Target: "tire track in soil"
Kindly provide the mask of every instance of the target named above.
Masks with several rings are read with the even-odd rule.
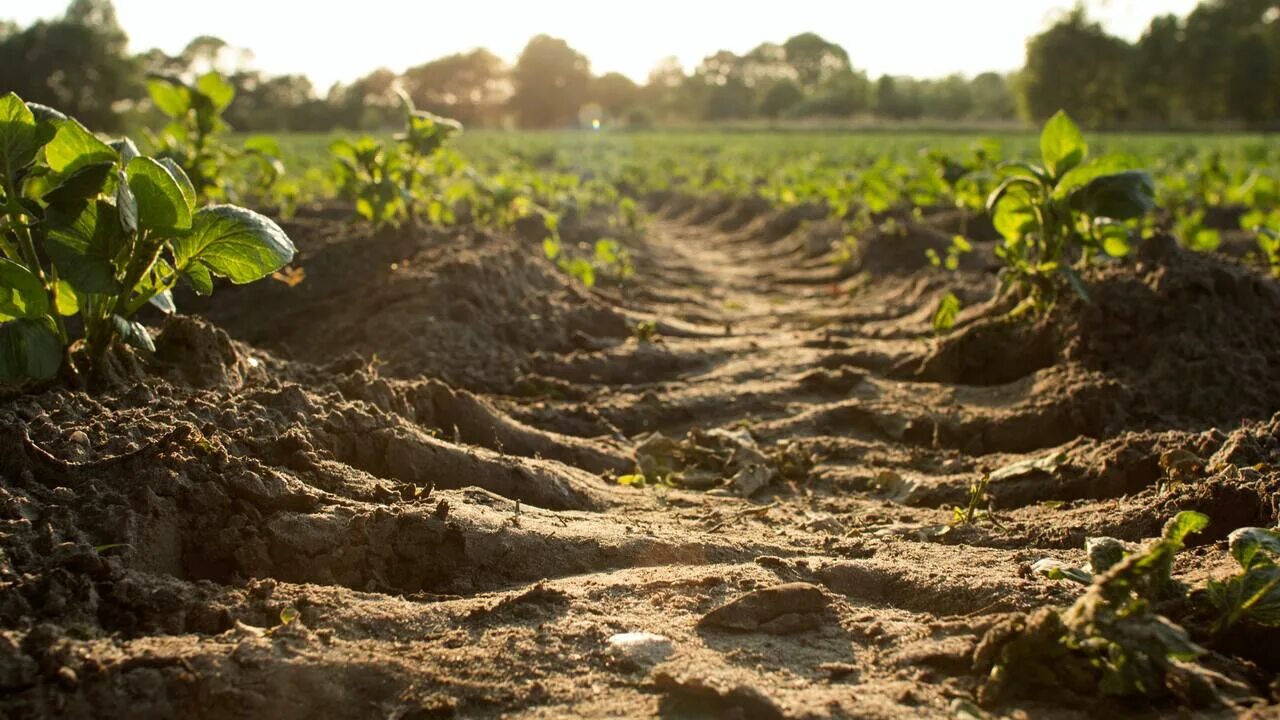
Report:
[[[1076,589],[1030,576],[1029,565],[1045,555],[1079,563],[1086,535],[1150,538],[1177,507],[1222,501],[1211,489],[1161,491],[1152,457],[1198,438],[1208,454],[1223,441],[1183,430],[1100,428],[1095,416],[1124,398],[1109,376],[1076,363],[1041,363],[998,385],[966,385],[916,380],[909,371],[931,353],[930,313],[940,294],[956,282],[978,296],[991,282],[981,270],[950,278],[924,270],[857,275],[829,265],[801,229],[779,234],[769,228],[777,213],[743,224],[739,207],[655,217],[634,247],[638,276],[630,292],[592,294],[613,301],[613,335],[585,333],[587,348],[535,352],[530,375],[574,397],[533,399],[455,389],[408,371],[384,378],[361,361],[336,359],[332,337],[306,341],[316,322],[270,335],[248,309],[282,296],[280,288],[244,289],[207,312],[234,332],[327,366],[302,366],[234,344],[204,324],[165,336],[190,336],[165,371],[185,373],[177,385],[141,386],[70,411],[58,397],[9,407],[37,441],[64,456],[77,450],[68,430],[80,427],[93,448],[108,447],[116,427],[135,446],[172,418],[197,423],[210,447],[165,449],[125,487],[13,462],[3,462],[11,565],[41,568],[41,588],[19,586],[0,633],[0,684],[22,694],[17,715],[103,716],[125,706],[158,716],[459,717],[745,716],[750,717],[943,717],[954,697],[970,697],[978,683],[969,659],[983,632],[1006,613],[1071,602]],[[625,489],[604,484],[594,473],[624,464],[638,434],[746,426],[764,448],[794,442],[816,461],[805,481],[774,484],[751,501],[693,492]],[[796,627],[742,632],[698,624],[710,610],[744,593],[799,580],[820,587],[825,609]],[[980,474],[1048,454],[1063,456],[1055,471],[1014,474],[992,485],[1000,526],[978,523],[935,534]],[[622,632],[655,632],[670,638],[673,654],[655,666],[619,659],[605,641]],[[1191,549],[1177,569],[1193,578],[1227,565],[1220,547]],[[616,332],[617,317],[657,322],[659,341],[641,344]],[[405,255],[428,267],[454,267],[455,257],[416,251],[379,249],[379,263]],[[415,301],[413,276],[386,290],[381,309]],[[307,275],[324,295],[327,261],[330,242],[319,251]],[[84,550],[106,536],[130,540],[118,557]],[[193,366],[215,375],[204,391],[188,391]],[[285,606],[300,610],[300,621],[271,630]],[[491,268],[510,244],[476,250]],[[293,297],[290,318],[307,318],[307,301]],[[1018,706],[1039,717],[1051,709],[1031,699]],[[1062,718],[1094,710],[1052,708]],[[7,435],[9,457],[23,455]]]

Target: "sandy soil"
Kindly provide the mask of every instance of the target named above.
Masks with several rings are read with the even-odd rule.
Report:
[[[221,289],[209,304],[182,297],[190,316],[163,320],[155,358],[118,354],[106,389],[92,395],[54,387],[0,397],[0,713],[6,717],[397,718],[464,717],[950,717],[975,696],[988,670],[973,656],[986,631],[1017,614],[1071,603],[1083,588],[1030,572],[1042,557],[1082,563],[1085,538],[1151,539],[1178,509],[1200,509],[1214,521],[1177,559],[1174,576],[1191,586],[1232,571],[1223,540],[1234,527],[1276,524],[1280,450],[1280,286],[1229,258],[1192,256],[1163,241],[1150,242],[1136,261],[1089,277],[1091,304],[1068,297],[1043,321],[1011,324],[987,300],[995,287],[988,241],[952,275],[928,267],[925,248],[945,248],[959,218],[943,211],[866,239],[843,267],[829,261],[832,230],[803,209],[776,213],[755,205],[662,198],[645,230],[628,239],[638,276],[586,290],[555,269],[530,242],[476,231],[407,231],[376,236],[315,210],[290,223],[306,281]],[[1241,643],[1199,637],[1254,696],[1232,707],[1127,704],[1061,692],[1022,692],[990,709],[993,714],[1032,717],[1268,715],[1278,668],[1272,634]],[[679,458],[689,489],[618,485],[655,447]],[[955,332],[939,341],[929,321],[940,296],[951,289],[967,304]],[[989,472],[991,513],[957,525],[952,511]],[[1159,457],[1179,449],[1204,460],[1193,477],[1169,478]]]

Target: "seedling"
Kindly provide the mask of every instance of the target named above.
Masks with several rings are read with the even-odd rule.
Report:
[[[1216,614],[1214,629],[1221,632],[1243,621],[1263,626],[1280,627],[1280,530],[1247,527],[1234,530],[1229,537],[1229,550],[1241,568],[1240,573],[1222,581],[1210,581],[1206,588],[1206,595]]]
[[[953,294],[949,292],[941,298],[932,318],[932,325],[936,334],[943,334],[950,331],[954,327],[958,314],[962,308],[961,301]]]
[[[944,256],[940,256],[938,252],[932,248],[926,249],[926,256],[933,267],[944,268],[949,271],[954,271],[958,269],[961,256],[973,250],[972,244],[962,235],[955,235]]]
[[[625,281],[634,276],[634,269],[628,252],[613,238],[601,238],[594,243],[592,257],[586,257],[569,252],[557,237],[549,237],[542,240],[544,255],[561,269],[587,287],[594,287],[600,274],[620,282]]]
[[[264,136],[250,137],[239,150],[225,144],[221,139],[229,128],[222,116],[235,97],[235,88],[217,72],[208,72],[189,84],[177,76],[155,74],[148,79],[148,92],[154,105],[169,118],[169,122],[158,134],[145,131],[157,157],[172,159],[187,173],[198,200],[234,198],[234,193],[228,182],[227,168],[232,162],[243,159],[252,163],[253,191],[264,196],[284,173],[279,144],[272,138]]]
[[[657,338],[658,334],[657,323],[651,320],[637,321],[632,328],[632,333],[639,343],[652,343]]]
[[[1266,227],[1257,228],[1258,236],[1257,243],[1264,259],[1273,276],[1280,277],[1280,232]]]
[[[1138,219],[1154,207],[1154,183],[1146,172],[1125,169],[1125,161],[1109,156],[1086,162],[1088,149],[1077,125],[1062,111],[1046,122],[1040,139],[1042,164],[1018,162],[1001,166],[1010,175],[990,194],[987,204],[993,223],[1004,239],[995,252],[1005,265],[1001,272],[1001,292],[1013,292],[1021,299],[1015,313],[1031,309],[1042,313],[1054,304],[1063,280],[1082,298],[1089,299],[1078,270],[1098,256],[1123,257],[1130,252],[1130,231],[1125,222]]]
[[[1162,536],[1142,551],[1125,555],[1095,576],[1085,593],[1071,606],[1063,610],[1045,609],[1029,617],[1012,620],[989,632],[975,656],[975,663],[992,665],[990,675],[979,696],[985,705],[998,700],[1012,685],[1062,687],[1086,694],[1157,697],[1208,683],[1192,661],[1205,652],[1190,640],[1185,630],[1152,610],[1152,604],[1175,593],[1170,574],[1174,558],[1188,536],[1205,528],[1209,518],[1197,512],[1182,511],[1165,525]]]
[[[989,474],[970,484],[969,495],[965,508],[957,507],[953,508],[951,521],[949,527],[974,524],[980,521],[988,521],[997,527],[1001,526],[994,514],[994,499],[988,491],[990,480]]]
[[[358,215],[376,227],[396,226],[406,220],[417,224],[425,207],[428,220],[437,224],[452,220],[452,209],[443,196],[439,181],[441,156],[446,142],[463,129],[459,122],[416,109],[406,93],[400,95],[405,114],[404,130],[395,136],[395,144],[387,145],[366,136],[356,141],[338,140],[330,145],[343,193],[355,201]]]
[[[142,156],[128,139],[105,143],[75,120],[47,107],[25,103],[11,92],[0,99],[0,273],[0,381],[54,378],[62,368],[72,375],[97,368],[108,349],[118,340],[148,351],[155,350],[147,330],[130,317],[149,302],[164,312],[175,311],[171,290],[181,278],[201,294],[211,294],[215,275],[243,284],[269,275],[291,261],[295,247],[283,231],[268,218],[232,204],[196,208],[196,189],[180,165],[172,159]],[[79,315],[84,337],[73,338],[63,318]]]

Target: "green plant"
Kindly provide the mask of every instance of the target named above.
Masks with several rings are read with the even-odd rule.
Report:
[[[1205,590],[1208,600],[1216,612],[1215,630],[1222,631],[1244,620],[1262,626],[1280,627],[1280,531],[1247,526],[1233,531],[1229,537],[1229,549],[1240,567],[1240,573],[1222,581],[1209,581]]]
[[[598,274],[605,274],[620,282],[630,279],[634,274],[634,269],[628,252],[613,238],[601,238],[592,245],[592,255],[588,257],[568,252],[556,235],[543,239],[543,250],[546,257],[557,264],[560,269],[572,276],[587,287],[593,287],[597,281]]]
[[[632,335],[641,343],[652,343],[658,338],[658,327],[656,322],[651,320],[642,320],[636,322],[632,327]]]
[[[994,514],[994,500],[989,491],[990,475],[984,475],[980,479],[970,484],[968,498],[965,507],[956,507],[952,509],[952,519],[948,526],[953,527],[970,524],[985,520],[997,526],[1001,525]]]
[[[1184,629],[1154,611],[1153,604],[1174,595],[1170,573],[1175,555],[1182,548],[1186,537],[1207,527],[1208,518],[1198,512],[1182,511],[1165,524],[1161,537],[1139,552],[1132,552],[1116,560],[1113,547],[1098,564],[1112,563],[1093,577],[1085,593],[1065,610],[1046,608],[1032,615],[1013,619],[989,632],[974,655],[977,666],[991,666],[989,678],[979,693],[984,705],[999,700],[1013,685],[1063,687],[1083,694],[1159,697],[1166,694],[1194,692],[1211,683],[1191,661],[1205,652],[1191,640]]]
[[[74,119],[46,107],[25,103],[12,92],[0,98],[0,189],[3,193],[0,239],[0,380],[49,379],[62,368],[75,375],[81,369],[93,370],[116,340],[150,350],[154,349],[146,329],[130,317],[149,302],[167,313],[174,310],[171,290],[181,277],[203,295],[212,292],[214,275],[244,284],[269,275],[291,261],[295,249],[286,234],[268,218],[231,204],[196,208],[196,190],[183,169],[171,159],[142,156],[128,139],[106,144]],[[63,318],[79,315],[84,337],[73,339]]]
[[[1257,242],[1263,258],[1273,275],[1280,277],[1280,231],[1264,227],[1257,228],[1258,236]]]
[[[942,334],[950,331],[954,326],[962,306],[960,299],[952,293],[948,292],[941,298],[932,318],[932,326],[936,334]]]
[[[1179,211],[1176,215],[1173,233],[1176,238],[1186,247],[1197,252],[1212,252],[1218,249],[1221,242],[1221,232],[1204,226],[1205,209],[1201,208],[1193,211]]]
[[[944,268],[949,271],[954,271],[958,269],[961,256],[973,250],[972,244],[962,235],[954,235],[944,257],[940,255],[933,247],[926,250],[926,256],[933,267]]]
[[[437,223],[452,220],[452,209],[445,200],[439,179],[446,161],[441,152],[448,140],[463,129],[459,122],[415,109],[408,95],[400,92],[405,115],[404,130],[396,135],[394,144],[386,145],[366,136],[355,141],[337,140],[330,145],[343,193],[355,201],[357,214],[377,227],[398,225],[405,219],[417,224],[424,206],[430,222]]]
[[[1085,300],[1088,295],[1077,270],[1098,256],[1123,257],[1130,251],[1130,230],[1125,221],[1137,220],[1154,207],[1154,183],[1147,173],[1126,168],[1127,162],[1119,157],[1103,157],[1087,162],[1088,149],[1077,125],[1062,111],[1047,122],[1040,137],[1041,165],[1022,162],[1004,164],[1003,171],[1010,173],[989,196],[987,204],[993,223],[1004,239],[995,252],[1005,265],[1001,272],[1001,290],[1017,292],[1022,302],[1017,311],[1031,308],[1042,312],[1054,303],[1062,278]]]
[[[217,72],[209,72],[188,83],[176,76],[155,74],[149,77],[147,87],[152,103],[170,120],[159,133],[146,132],[157,157],[171,159],[181,167],[189,178],[198,199],[234,199],[238,194],[230,184],[231,174],[226,171],[231,162],[246,160],[252,177],[248,190],[264,197],[284,172],[279,143],[272,138],[264,136],[249,137],[238,150],[221,141],[229,128],[222,116],[235,97],[235,87]]]

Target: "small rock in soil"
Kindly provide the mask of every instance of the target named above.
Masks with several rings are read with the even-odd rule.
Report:
[[[664,636],[647,632],[628,632],[616,634],[608,638],[607,645],[611,658],[620,665],[633,669],[653,666],[667,659],[674,651],[674,646],[671,640]]]
[[[707,613],[698,623],[699,628],[714,628],[747,631],[758,631],[776,634],[784,634],[814,629],[821,624],[823,614],[828,606],[828,601],[821,589],[809,583],[797,582],[753,591]]]

